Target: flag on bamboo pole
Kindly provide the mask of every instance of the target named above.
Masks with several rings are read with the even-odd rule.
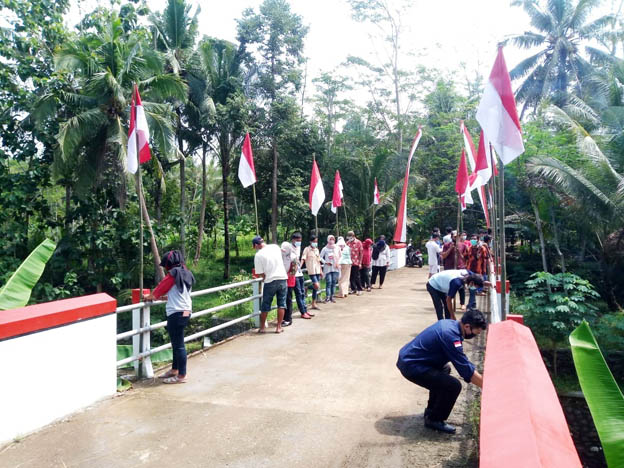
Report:
[[[486,138],[484,132],[481,131],[477,155],[474,172],[469,177],[469,183],[471,187],[471,190],[477,189],[479,197],[484,214],[487,228],[490,228],[490,223],[488,205],[488,200],[486,192],[486,186],[492,175],[492,162],[486,150]],[[491,198],[490,200],[490,207],[491,205]]]
[[[378,205],[380,202],[380,194],[377,183],[377,179],[375,177],[374,182],[374,198],[373,203],[374,205]]]
[[[521,127],[517,113],[516,105],[512,90],[510,78],[504,59],[502,46],[499,46],[497,57],[487,83],[477,111],[476,118],[504,164],[508,164],[524,152]]]
[[[402,192],[401,200],[398,212],[397,213],[397,223],[393,239],[396,242],[405,242],[407,234],[407,195],[409,176],[411,160],[417,147],[422,134],[422,130],[420,126],[413,142],[408,159]]]
[[[316,216],[325,199],[325,194],[318,166],[314,159],[312,169],[310,186],[309,195],[309,204],[313,215]]]
[[[465,125],[463,119],[460,122],[460,130],[463,137],[465,150],[468,163],[470,166],[470,171],[471,173],[475,172],[476,160],[477,155],[473,141],[469,132]]]
[[[256,177],[253,156],[249,132],[248,134],[247,132],[242,146],[240,162],[239,161],[238,176],[244,188],[256,183],[257,179]]]
[[[343,192],[343,187],[338,169],[335,174],[335,178],[333,192],[331,211],[334,213],[337,213],[337,208],[342,206]]]
[[[456,178],[455,190],[458,195],[462,211],[465,211],[467,203],[472,204],[472,198],[470,192],[470,188],[468,172],[466,158],[465,150],[462,150],[460,161]]]
[[[149,131],[138,88],[135,83],[131,102],[127,152],[126,159],[126,171],[133,174],[138,170],[138,163],[143,164],[151,159],[151,154],[149,144]]]

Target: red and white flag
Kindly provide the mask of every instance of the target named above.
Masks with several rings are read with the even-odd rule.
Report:
[[[333,192],[331,211],[336,214],[338,207],[342,206],[343,192],[343,187],[338,169],[335,174],[335,178]]]
[[[252,148],[249,133],[247,133],[243,142],[238,171],[238,176],[241,183],[245,188],[257,182],[255,171]]]
[[[410,152],[407,164],[400,205],[397,215],[397,223],[393,239],[396,242],[405,242],[407,235],[407,194],[411,160],[422,135],[422,129],[419,127],[418,131],[414,139]]]
[[[463,119],[460,122],[460,130],[463,137],[465,150],[468,163],[470,166],[470,172],[474,172],[475,170],[477,154],[476,153],[474,144],[468,129],[465,127]]]
[[[456,178],[455,190],[458,195],[461,206],[463,212],[466,208],[466,204],[472,204],[473,202],[470,191],[470,188],[468,172],[466,160],[465,150],[462,150],[460,161]]]
[[[309,204],[313,215],[316,216],[325,199],[325,193],[322,182],[318,166],[314,159],[312,169],[310,186],[309,195]]]
[[[477,111],[476,118],[485,133],[504,164],[508,164],[524,152],[521,127],[517,113],[516,105],[512,90],[510,78],[503,55],[502,47],[499,47],[497,57],[492,70]]]
[[[135,84],[131,102],[130,117],[126,163],[126,170],[132,174],[136,173],[139,164],[145,163],[151,159],[151,154],[149,144],[149,131],[145,114],[137,86]]]
[[[373,203],[374,205],[378,205],[380,202],[380,194],[377,183],[377,179],[375,177],[374,182],[374,198]]]
[[[477,189],[479,197],[485,217],[487,227],[490,227],[489,213],[485,187],[492,175],[492,161],[486,150],[486,138],[484,132],[481,131],[475,167],[474,171],[469,177],[469,182],[471,190]]]

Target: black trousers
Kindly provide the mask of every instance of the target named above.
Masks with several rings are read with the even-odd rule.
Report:
[[[370,289],[371,287],[370,267],[362,267],[360,270],[361,284],[363,289]]]
[[[371,281],[372,285],[375,285],[377,277],[378,273],[379,274],[380,284],[380,286],[382,286],[384,282],[387,270],[387,266],[372,266],[372,274]]]
[[[404,377],[411,382],[428,389],[430,393],[426,413],[430,421],[446,421],[448,418],[461,391],[462,385],[458,379],[450,375],[450,367],[447,363],[442,369],[431,369],[424,373],[415,374],[410,372],[410,368],[403,370],[399,369]]]
[[[446,300],[447,294],[437,290],[427,283],[427,290],[431,296],[438,320],[442,320],[444,318],[449,319],[451,318],[450,313]],[[465,292],[463,288],[459,288],[460,304],[464,306],[465,300]]]
[[[292,322],[293,303],[292,298],[292,297],[294,293],[294,287],[288,287],[287,294],[286,302],[286,306],[284,318],[284,321],[288,322]]]
[[[362,291],[362,288],[360,272],[360,267],[355,265],[352,265],[351,269],[350,280],[350,287],[351,291]]]

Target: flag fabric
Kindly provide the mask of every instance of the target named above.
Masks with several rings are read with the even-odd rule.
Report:
[[[309,204],[313,215],[316,216],[325,199],[325,194],[318,166],[314,159],[312,169],[310,186],[309,195]]]
[[[335,178],[333,192],[331,211],[334,213],[337,213],[337,208],[342,206],[343,192],[343,187],[338,169],[335,174]]]
[[[374,205],[378,205],[380,202],[380,194],[377,183],[377,179],[375,177],[374,182],[374,198],[373,203]]]
[[[473,203],[470,191],[470,187],[467,167],[465,150],[462,150],[460,161],[456,178],[455,190],[458,195],[461,206],[463,212],[466,208],[467,203]]]
[[[495,149],[503,164],[508,164],[524,152],[521,127],[517,114],[516,105],[512,90],[510,78],[503,55],[502,47],[499,47],[497,57],[487,83],[477,111],[476,118]]]
[[[475,171],[477,153],[476,153],[474,144],[470,134],[464,124],[464,120],[460,120],[460,130],[462,134],[464,140],[464,144],[467,160],[470,166],[470,171],[473,172]]]
[[[422,129],[419,127],[418,131],[414,139],[410,152],[407,164],[402,193],[401,200],[397,216],[397,223],[393,239],[396,242],[405,242],[407,234],[407,195],[410,167],[412,158],[422,135]]]
[[[469,182],[471,190],[477,189],[479,197],[486,221],[486,225],[489,229],[490,225],[488,206],[485,188],[492,175],[492,161],[486,150],[486,146],[490,146],[483,131],[481,131],[475,167],[474,171],[469,177]]]
[[[151,153],[149,145],[149,131],[139,92],[135,84],[131,102],[126,165],[127,172],[134,174],[138,168],[138,163],[143,164],[151,159]],[[137,149],[137,142],[138,144],[138,152]]]
[[[247,133],[242,146],[241,155],[238,171],[238,176],[241,183],[245,188],[257,182],[254,164],[253,155],[249,133]]]

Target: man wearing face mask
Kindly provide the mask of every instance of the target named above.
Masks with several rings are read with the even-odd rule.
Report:
[[[482,387],[484,379],[463,351],[463,340],[474,338],[488,327],[482,312],[475,309],[467,311],[460,320],[441,320],[421,332],[418,336],[401,348],[396,366],[406,379],[429,390],[429,398],[424,417],[425,427],[439,431],[452,434],[456,433],[456,428],[446,422],[461,391],[462,385],[458,379],[450,375],[450,367],[448,363],[451,362],[461,377],[467,382]]]
[[[464,286],[466,285],[470,288],[475,288],[482,287],[484,283],[482,277],[467,270],[446,270],[432,276],[427,283],[427,290],[431,296],[438,320],[447,319],[455,319],[455,309],[453,305],[453,300],[458,291],[462,296],[464,293]]]
[[[309,319],[315,315],[307,312],[307,308],[303,273],[300,265],[298,261],[295,278],[295,285],[294,290],[297,304],[302,318]],[[293,247],[293,250],[296,256],[297,260],[301,259],[301,246],[302,236],[301,232],[294,232],[291,237],[291,243]]]

